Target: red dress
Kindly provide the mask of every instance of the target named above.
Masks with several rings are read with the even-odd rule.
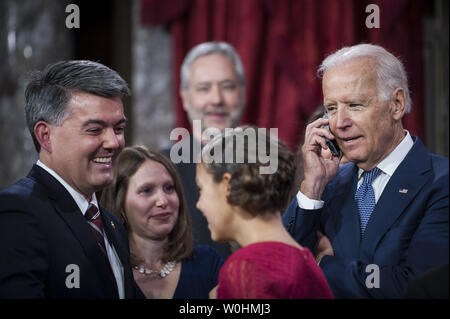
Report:
[[[279,242],[259,242],[241,248],[229,257],[219,273],[217,299],[275,299],[298,298],[334,298],[322,271],[307,247],[302,249]]]

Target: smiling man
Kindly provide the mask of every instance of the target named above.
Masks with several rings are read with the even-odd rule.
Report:
[[[95,192],[99,191],[112,182],[115,160],[124,146],[124,132],[126,121],[123,110],[122,97],[129,95],[129,90],[124,80],[114,71],[101,64],[89,61],[63,61],[48,66],[41,72],[35,72],[26,89],[26,101],[25,110],[28,127],[40,157],[27,176],[0,193],[0,298],[134,298],[134,284],[128,257],[127,235],[120,221],[98,204]]]
[[[242,63],[239,56],[233,47],[227,43],[223,42],[206,42],[194,47],[187,55],[183,63],[181,70],[181,88],[180,93],[183,103],[183,107],[192,123],[193,120],[201,120],[202,127],[202,131],[209,127],[216,128],[223,130],[226,128],[233,128],[238,125],[243,109],[245,101],[245,77]],[[194,137],[201,142],[201,132],[193,131]]]
[[[420,140],[403,128],[402,118],[411,108],[406,72],[401,62],[382,47],[368,44],[362,44],[343,48],[325,59],[319,69],[322,80],[324,104],[328,112],[329,119],[320,118],[307,126],[302,148],[304,175],[298,194],[283,216],[284,225],[296,240],[313,251],[336,298],[401,298],[409,281],[427,270],[448,262],[449,159],[428,152]],[[351,162],[339,167],[339,157],[332,155],[325,142],[325,138],[336,140],[343,154]]]
[[[188,206],[191,216],[195,243],[208,245],[218,250],[225,260],[231,252],[230,244],[225,243],[215,243],[212,239],[206,220],[196,206],[199,196],[199,192],[195,183],[197,158],[202,144],[206,144],[207,140],[202,140],[202,134],[206,128],[213,128],[223,131],[227,128],[234,128],[238,125],[245,103],[245,78],[244,69],[239,55],[231,45],[225,42],[214,41],[199,44],[192,48],[186,56],[181,67],[181,82],[180,95],[182,99],[184,111],[186,111],[193,128],[193,136],[179,142],[185,145],[181,148],[189,151],[189,161],[177,163],[177,167],[181,176]],[[201,120],[201,129],[197,129],[194,120]],[[170,150],[164,150],[165,155],[170,156]],[[183,154],[178,154],[183,158]]]

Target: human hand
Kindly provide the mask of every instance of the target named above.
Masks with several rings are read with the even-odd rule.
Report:
[[[209,299],[217,299],[217,291],[218,285],[216,285],[209,293]]]
[[[304,178],[300,187],[300,191],[309,198],[312,199],[319,200],[326,185],[337,173],[339,166],[340,157],[333,156],[326,143],[324,136],[331,140],[334,139],[333,134],[323,126],[328,124],[328,119],[320,118],[306,126],[305,141],[302,147],[302,154],[304,174]]]
[[[314,253],[316,257],[316,262],[319,262],[322,258],[323,256],[327,255],[334,256],[334,252],[331,243],[328,238],[324,234],[319,231],[317,233],[318,238]]]

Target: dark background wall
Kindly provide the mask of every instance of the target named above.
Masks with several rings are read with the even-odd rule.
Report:
[[[97,0],[93,1],[35,0],[0,0],[0,86],[0,173],[0,190],[27,173],[37,156],[25,124],[23,108],[24,100],[23,94],[28,72],[62,59],[90,59],[106,64],[119,72],[129,84],[133,94],[131,98],[125,101],[125,111],[130,123],[126,135],[127,145],[139,143],[162,148],[170,145],[169,135],[177,120],[175,109],[176,85],[174,78],[174,60],[173,37],[170,27],[166,24],[154,25],[142,24],[141,0]],[[448,94],[448,27],[448,0],[426,1],[421,17],[423,26],[422,39],[424,98],[423,108],[424,114],[425,143],[429,149],[444,156],[448,156],[449,131],[448,126],[449,101]],[[67,15],[65,8],[68,3],[76,3],[80,9],[80,29],[66,29],[65,22]]]

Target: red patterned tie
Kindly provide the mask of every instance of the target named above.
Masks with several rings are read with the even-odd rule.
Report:
[[[88,209],[85,214],[85,218],[89,221],[88,222],[92,229],[94,235],[103,253],[107,256],[102,224],[100,213],[98,209],[95,205],[91,203],[88,208]]]
[[[99,247],[103,253],[109,265],[108,270],[110,276],[117,290],[117,283],[111,267],[111,266],[106,249],[101,218],[99,209],[93,204],[91,202],[84,216],[87,220],[89,225],[90,225]]]

